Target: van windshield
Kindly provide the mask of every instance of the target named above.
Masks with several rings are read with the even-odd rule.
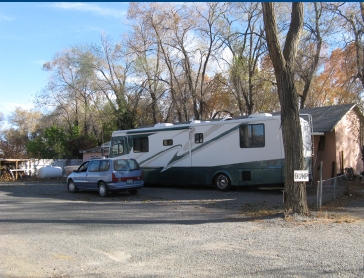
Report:
[[[115,171],[130,170],[139,170],[140,168],[140,167],[136,160],[132,159],[117,159],[119,160],[114,160],[114,169]]]

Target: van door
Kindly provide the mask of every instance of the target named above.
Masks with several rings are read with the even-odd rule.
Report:
[[[89,162],[91,163],[90,164],[88,168],[87,175],[87,183],[86,185],[87,189],[94,190],[98,188],[98,182],[100,179],[100,160],[93,160]]]
[[[79,167],[77,171],[73,172],[73,180],[77,188],[86,188],[87,186],[87,170],[89,165],[89,161],[86,161]]]

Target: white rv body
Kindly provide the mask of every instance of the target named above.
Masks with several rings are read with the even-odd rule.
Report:
[[[204,184],[208,185],[215,184],[222,190],[224,186],[219,187],[219,178],[222,177],[227,186],[245,186],[282,184],[284,180],[283,172],[284,156],[280,116],[274,116],[265,113],[252,115],[247,118],[216,121],[194,121],[184,124],[157,124],[152,127],[115,131],[112,135],[109,154],[112,157],[119,156],[137,159],[143,170],[143,178],[146,183],[167,184]],[[307,170],[311,164],[311,129],[309,123],[301,118],[303,145],[303,151]]]

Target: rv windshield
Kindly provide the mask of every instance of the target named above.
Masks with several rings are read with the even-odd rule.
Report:
[[[114,157],[119,156],[125,154],[126,149],[125,148],[125,137],[123,136],[119,136],[121,137],[114,137],[111,139],[109,157]]]

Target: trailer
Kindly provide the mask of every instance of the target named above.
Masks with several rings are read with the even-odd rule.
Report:
[[[118,156],[136,159],[143,169],[143,179],[146,184],[179,185],[213,185],[221,191],[227,191],[233,186],[255,186],[282,185],[284,181],[284,151],[282,137],[280,116],[276,116],[266,113],[260,113],[241,118],[210,121],[193,121],[186,123],[161,123],[153,126],[128,130],[113,131],[109,153],[109,158]],[[310,122],[300,117],[303,145],[303,152],[305,163],[305,169],[296,170],[307,170],[311,173],[311,157],[312,152],[311,129]]]

